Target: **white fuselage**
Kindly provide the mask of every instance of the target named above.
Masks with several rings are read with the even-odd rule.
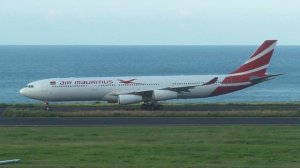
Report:
[[[209,97],[212,92],[219,86],[223,84],[219,83],[224,79],[225,75],[191,75],[189,76],[147,76],[125,77],[106,77],[70,78],[54,78],[41,80],[29,83],[28,86],[33,86],[24,88],[20,92],[24,95],[34,99],[46,101],[101,101],[118,102],[118,98],[117,95],[129,92],[135,92],[151,90],[158,90],[162,88],[182,87],[195,86],[188,91],[179,92],[175,98],[196,98]],[[219,78],[214,84],[208,85],[202,85],[215,77]]]

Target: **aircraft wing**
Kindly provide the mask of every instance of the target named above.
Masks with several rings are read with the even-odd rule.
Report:
[[[190,89],[192,89],[198,86],[204,86],[214,84],[218,79],[218,77],[216,77],[203,84],[186,85],[182,86],[174,86],[162,88],[156,88],[146,89],[142,89],[131,91],[129,91],[119,92],[112,94],[118,96],[116,95],[131,94],[142,95],[147,95],[152,94],[153,90],[169,90],[177,92],[190,92]]]
[[[169,90],[179,92],[190,92],[190,89],[192,89],[198,86],[203,86],[210,85],[216,83],[216,82],[218,79],[218,77],[216,77],[207,82],[203,84],[193,85],[177,86],[174,87],[174,86],[167,88],[161,89],[164,90]]]

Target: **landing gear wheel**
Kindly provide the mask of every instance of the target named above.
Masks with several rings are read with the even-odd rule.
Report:
[[[142,110],[146,110],[147,109],[147,105],[146,104],[142,104],[141,107]]]
[[[48,101],[45,101],[44,104],[45,105],[44,110],[49,111],[50,109]]]
[[[162,105],[158,105],[157,108],[157,110],[163,110],[163,106]]]
[[[144,103],[146,104],[142,104],[141,107],[142,110],[153,110],[151,111],[156,110],[163,110],[163,106],[159,104],[155,103],[150,103],[152,104],[148,103]]]
[[[151,111],[156,110],[156,106],[152,105],[150,106],[150,110],[153,110]]]

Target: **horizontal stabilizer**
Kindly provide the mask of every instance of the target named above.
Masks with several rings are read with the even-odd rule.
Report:
[[[249,78],[251,79],[249,81],[254,84],[260,83],[266,81],[271,80],[275,78],[277,76],[284,75],[282,74],[276,74],[272,75],[267,75],[263,77],[259,77],[255,76]]]

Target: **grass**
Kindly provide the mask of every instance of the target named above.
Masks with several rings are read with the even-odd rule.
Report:
[[[50,111],[43,110],[43,105],[39,104],[0,104],[0,116],[5,117],[300,117],[300,102],[295,102],[293,103],[215,103],[181,104],[164,104],[165,108],[163,111],[146,111],[140,110],[140,104],[124,106],[105,104],[53,104]]]
[[[287,125],[283,126],[269,125],[268,126],[254,125],[249,126],[243,125],[238,125],[230,126],[225,126],[110,126],[88,127],[0,127],[0,158],[4,159],[21,158],[21,162],[15,164],[7,165],[7,167],[16,168],[64,167],[69,168],[103,167],[107,168],[122,167],[126,168],[155,167],[185,167],[230,168],[234,167],[275,168],[283,167],[296,168],[300,167],[300,127]]]

